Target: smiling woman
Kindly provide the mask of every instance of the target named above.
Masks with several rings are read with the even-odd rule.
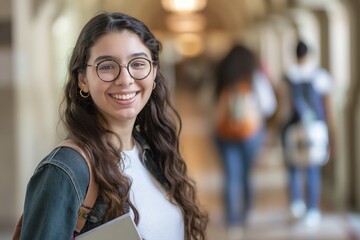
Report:
[[[152,55],[150,51],[142,42],[136,34],[127,30],[116,31],[111,32],[101,37],[91,49],[89,58],[86,65],[93,68],[87,67],[79,76],[79,80],[78,84],[82,91],[86,93],[89,92],[97,108],[103,113],[109,124],[117,125],[121,122],[128,121],[132,124],[126,124],[129,127],[128,132],[130,132],[137,116],[148,101],[152,93],[155,79],[157,72],[157,64],[152,63]],[[125,138],[123,133],[119,133],[122,139],[125,148],[128,150],[132,148],[131,134],[128,134]],[[124,67],[128,71],[121,71]],[[129,99],[130,96],[134,96],[134,98]]]
[[[142,238],[149,240],[162,240],[205,239],[205,230],[208,218],[198,205],[195,187],[188,176],[186,164],[179,151],[179,130],[176,126],[181,126],[181,121],[169,98],[167,83],[161,72],[159,60],[160,43],[143,23],[133,17],[120,13],[101,13],[90,20],[83,28],[74,48],[68,67],[69,72],[64,94],[62,119],[68,134],[68,139],[76,148],[57,147],[40,162],[27,188],[20,239],[69,239],[124,214],[129,212],[136,224]],[[90,172],[94,178],[99,193],[93,206],[82,204],[88,189]],[[79,216],[85,223],[83,227],[75,228]],[[89,169],[86,162],[76,150],[82,152],[89,160]]]

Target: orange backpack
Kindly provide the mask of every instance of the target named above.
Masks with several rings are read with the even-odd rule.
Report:
[[[242,140],[251,136],[260,129],[262,122],[262,118],[256,97],[250,82],[246,81],[238,82],[235,86],[230,86],[224,89],[220,95],[218,105],[216,128],[217,134],[224,139],[233,140]]]

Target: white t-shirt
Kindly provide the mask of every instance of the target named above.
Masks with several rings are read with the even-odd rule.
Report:
[[[254,90],[256,94],[258,102],[262,115],[267,118],[271,116],[276,111],[277,103],[275,94],[272,86],[271,85],[270,81],[261,71],[257,70],[254,74],[253,79],[253,84]]]
[[[167,200],[165,192],[158,181],[154,178],[142,163],[140,159],[141,154],[139,146],[136,143],[132,150],[123,152],[124,156],[124,173],[132,179],[130,199],[138,211],[140,216],[139,223],[137,227],[142,238],[146,240],[184,240],[184,223],[182,214],[180,208]],[[134,214],[132,210],[130,210],[130,214],[134,219]]]
[[[310,81],[313,81],[313,85],[316,91],[322,94],[330,93],[333,87],[333,80],[331,76],[325,69],[318,67],[313,66],[309,64],[305,64],[303,65],[294,65],[289,68],[287,72],[287,75],[290,81],[294,83],[298,83]]]

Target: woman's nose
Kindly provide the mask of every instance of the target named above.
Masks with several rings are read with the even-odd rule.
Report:
[[[120,66],[120,72],[119,76],[115,79],[115,84],[117,85],[126,86],[131,85],[135,81],[131,75],[129,73],[127,68],[125,64],[121,65]]]

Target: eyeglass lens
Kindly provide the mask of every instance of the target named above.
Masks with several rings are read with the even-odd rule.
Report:
[[[127,70],[131,77],[137,80],[140,80],[146,78],[149,74],[151,70],[151,63],[148,59],[142,58],[135,58],[130,61],[126,67]],[[120,74],[121,70],[121,68],[120,64],[113,60],[104,60],[97,65],[97,73],[100,79],[104,81],[112,81],[116,79],[117,79]]]

